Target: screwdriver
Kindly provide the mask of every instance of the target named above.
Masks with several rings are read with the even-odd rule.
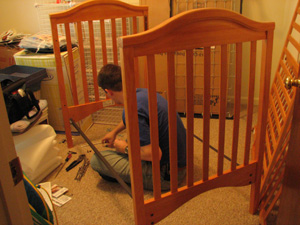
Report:
[[[79,156],[78,159],[77,159],[70,164],[66,169],[67,172],[76,166],[81,162],[82,162],[82,160],[86,157],[85,154],[83,154]]]
[[[66,157],[65,161],[62,165],[61,167],[58,171],[55,177],[56,178],[64,166],[69,160],[72,156],[72,153],[68,153],[67,157]]]

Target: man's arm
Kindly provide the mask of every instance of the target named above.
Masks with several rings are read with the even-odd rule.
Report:
[[[117,135],[119,133],[125,129],[125,126],[122,120],[113,130],[106,134],[102,140],[102,143],[107,143],[107,147],[112,147],[114,146],[114,142]]]
[[[152,150],[151,145],[141,146],[141,160],[146,161],[152,161]],[[125,149],[128,145],[128,143],[126,141],[118,139],[117,138],[114,142],[114,146],[117,152],[125,153]],[[162,153],[160,147],[159,150],[159,160],[161,159]]]
[[[147,146],[142,146],[141,149],[141,159],[145,161],[152,161],[152,149],[151,145],[145,145]],[[162,152],[159,146],[159,161],[160,161],[162,156]]]
[[[122,120],[115,128],[112,132],[114,132],[116,135],[122,131],[126,128]]]

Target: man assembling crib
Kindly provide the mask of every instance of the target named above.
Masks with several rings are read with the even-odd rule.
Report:
[[[147,89],[138,88],[136,90],[140,141],[142,165],[143,183],[144,189],[153,190],[152,173],[152,151],[150,143],[149,113],[148,106],[148,93]],[[112,131],[106,134],[102,140],[107,146],[112,148],[112,150],[101,151],[103,156],[126,183],[130,183],[130,168],[128,154],[128,145],[126,141],[117,138],[117,135],[126,128],[125,119],[125,111],[123,111],[122,120]],[[170,190],[169,159],[169,145],[168,112],[168,102],[161,95],[157,94],[158,121],[159,127],[159,146],[160,160],[161,182],[161,190]],[[98,84],[116,104],[124,104],[122,85],[121,67],[113,64],[108,64],[103,66],[98,75]],[[177,128],[178,162],[178,182],[180,182],[184,179],[186,171],[185,169],[186,163],[186,131],[178,114],[177,115]],[[111,173],[95,153],[91,159],[91,167],[100,174],[103,179],[111,181],[115,181]]]

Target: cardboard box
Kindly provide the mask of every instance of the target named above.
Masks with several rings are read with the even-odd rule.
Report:
[[[41,67],[46,68],[47,74],[48,77],[41,82],[41,99],[46,99],[48,102],[48,110],[49,124],[57,131],[65,131],[64,126],[60,98],[57,76],[55,58],[54,54],[32,53],[24,50],[15,54],[14,57],[17,65],[23,65],[35,67]],[[69,71],[68,52],[62,52],[61,54],[64,77],[65,82],[66,96],[68,105],[73,105],[73,101],[71,87],[71,83],[69,77]],[[78,48],[74,48],[73,50],[74,66],[76,79],[76,83],[81,85],[78,85],[77,90],[79,103],[84,103],[83,89],[82,85],[81,80],[81,73]],[[91,126],[93,117],[89,116],[82,120],[78,124],[84,132]],[[77,131],[71,126],[72,131],[75,132]]]
[[[11,65],[15,65],[14,54],[15,54],[21,50],[19,47],[14,48],[10,48],[5,46],[0,46],[0,69],[2,69],[11,66]]]
[[[176,108],[178,112],[182,113],[186,113],[186,55],[185,51],[178,51],[175,55],[175,60],[176,64],[175,71],[176,80],[175,78],[176,100]],[[204,54],[203,49],[196,49],[193,54],[194,58],[194,62],[193,66],[194,70],[194,112],[197,114],[203,114],[203,103],[204,81]],[[221,64],[220,51],[220,47],[211,47],[211,63],[210,102],[210,114],[219,114],[219,102],[220,80],[220,68]]]

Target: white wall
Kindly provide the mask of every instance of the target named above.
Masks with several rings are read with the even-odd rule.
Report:
[[[11,1],[0,0],[0,33],[1,33],[9,29],[14,28],[17,32],[24,33],[33,33],[31,34],[38,32],[38,19],[36,10],[34,4],[35,4],[35,0],[9,0]]]
[[[272,83],[279,61],[280,57],[287,34],[298,0],[243,0],[243,15],[251,19],[259,21],[270,21],[275,22],[274,40],[273,47],[272,69],[271,76],[271,81]],[[256,87],[259,83],[259,79],[256,79]],[[244,79],[243,85],[247,85],[247,83]],[[258,90],[256,90],[256,99],[258,96]],[[247,87],[242,89],[247,91]],[[247,93],[242,93],[243,97]],[[259,67],[258,70],[259,73]]]
[[[274,45],[273,50],[272,75],[272,81],[277,67],[289,26],[298,0],[243,0],[243,15],[254,20],[263,21],[275,21]],[[35,5],[36,0],[12,0],[8,1],[0,0],[0,33],[12,28],[16,29],[18,32],[35,34],[39,31],[39,26],[37,12]],[[150,26],[156,25],[155,18],[158,18],[161,13],[161,0],[157,7],[154,7],[154,1],[152,0],[148,2],[151,6],[149,10],[149,18],[152,18]],[[144,5],[147,0],[122,0],[132,4],[137,4],[141,1]],[[245,87],[247,86],[247,81],[246,79],[242,81]],[[169,0],[164,0],[164,6],[168,4]],[[256,91],[256,97],[258,97],[258,91]],[[246,96],[245,92],[242,96]],[[247,88],[242,89],[247,91]],[[259,82],[258,78],[256,81]]]
[[[9,0],[11,1],[0,0],[0,34],[6,30],[14,28],[17,32],[29,34],[36,34],[39,30],[39,26],[37,10],[35,7],[35,3],[48,2],[41,0]],[[121,0],[127,2],[131,4],[139,4],[139,0]]]

